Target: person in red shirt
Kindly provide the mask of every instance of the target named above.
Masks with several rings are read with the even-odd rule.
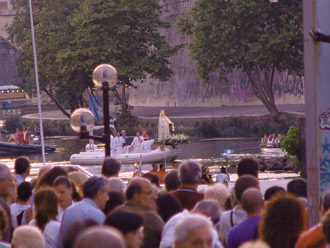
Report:
[[[151,138],[147,133],[146,129],[144,128],[142,128],[141,132],[142,130],[142,136],[144,140],[144,141],[149,140],[151,140]]]
[[[295,248],[321,248],[326,247],[326,242],[321,228],[321,224],[319,222],[319,224],[302,233],[296,243]],[[320,206],[319,206],[322,216],[324,216],[326,212],[330,209],[330,191],[325,191],[321,197],[320,202]]]

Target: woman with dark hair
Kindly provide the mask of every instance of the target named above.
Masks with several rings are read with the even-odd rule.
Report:
[[[67,172],[62,168],[58,166],[55,166],[55,167],[51,169],[41,176],[38,183],[37,182],[36,190],[45,187],[52,187],[54,182],[58,176],[68,176]]]
[[[51,189],[42,189],[37,191],[35,195],[34,201],[35,213],[34,219],[28,225],[33,225],[39,227],[43,233],[44,238],[46,243],[46,248],[56,248],[56,241],[59,231],[60,227],[60,223],[56,221],[58,213],[58,200],[55,192]]]
[[[75,190],[75,188],[68,177],[64,176],[61,176],[56,178],[53,184],[53,188],[58,198],[58,221],[61,222],[64,211],[66,209],[71,206],[75,204],[74,200],[79,199],[80,199],[79,195],[78,194]]]
[[[161,217],[163,220],[165,224],[169,218],[170,219],[173,215],[174,215],[177,213],[182,211],[183,210],[180,204],[177,199],[173,196],[167,193],[163,193],[165,194],[160,194],[156,201],[158,212],[158,213]]]
[[[304,217],[304,208],[298,199],[292,196],[285,194],[281,194],[276,196],[266,205],[264,213],[261,220],[259,224],[259,231],[261,239],[267,243],[270,247],[275,248],[293,248],[299,236],[305,228],[306,223]]]
[[[142,244],[143,236],[144,238],[143,231],[143,220],[141,216],[137,214],[132,212],[124,211],[118,210],[120,211],[115,211],[109,215],[106,219],[104,224],[110,226],[114,227],[121,231],[123,234],[125,239],[126,247],[129,248],[139,248]]]

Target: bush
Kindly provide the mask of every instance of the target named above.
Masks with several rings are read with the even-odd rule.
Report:
[[[23,129],[23,125],[21,117],[17,115],[10,115],[6,118],[4,127],[7,132],[12,133],[16,133],[16,128],[19,128],[21,130]]]
[[[300,153],[300,146],[298,138],[298,128],[294,126],[291,126],[288,131],[286,135],[282,135],[280,138],[280,140],[281,148],[286,151],[289,155],[298,157],[299,159]]]

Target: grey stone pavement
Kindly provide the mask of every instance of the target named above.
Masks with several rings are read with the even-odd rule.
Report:
[[[157,119],[159,115],[160,110],[164,109],[166,115],[170,118],[174,118],[178,119],[180,118],[187,119],[220,117],[237,116],[259,116],[268,115],[269,113],[263,105],[257,106],[247,105],[242,106],[232,106],[210,107],[141,107],[137,106],[133,108],[132,114],[140,118],[145,119]],[[290,104],[288,105],[277,105],[279,112],[286,112],[304,115],[305,111],[305,104]],[[59,111],[49,111],[47,112],[43,112],[42,115],[43,119],[48,120],[69,120]],[[23,116],[23,118],[30,119],[38,119],[38,113]],[[110,106],[110,111],[114,111],[120,107],[118,106]]]

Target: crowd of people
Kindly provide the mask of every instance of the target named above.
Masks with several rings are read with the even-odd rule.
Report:
[[[277,134],[273,133],[274,134],[268,134],[270,135],[264,134],[264,136],[260,142],[262,147],[277,148],[281,147],[280,146],[280,138],[281,134]]]
[[[40,169],[38,177],[27,182],[31,167],[28,158],[20,157],[15,160],[14,174],[5,164],[0,164],[0,247],[29,248],[101,248],[105,247],[126,248],[190,248],[195,247],[260,248],[264,247],[281,248],[325,247],[330,241],[330,191],[325,191],[320,200],[320,210],[323,217],[321,223],[307,231],[307,182],[301,178],[294,179],[289,182],[286,189],[278,186],[269,187],[263,196],[261,192],[258,177],[259,164],[254,158],[242,158],[237,167],[238,178],[230,192],[225,181],[198,187],[202,180],[203,173],[208,175],[197,162],[187,161],[165,173],[165,166],[160,169],[154,164],[153,169],[142,176],[132,178],[127,185],[119,177],[121,165],[115,158],[105,158],[100,176],[89,177],[71,167],[45,166]],[[223,171],[221,178],[226,178],[227,172]],[[158,176],[165,175],[163,181]]]

